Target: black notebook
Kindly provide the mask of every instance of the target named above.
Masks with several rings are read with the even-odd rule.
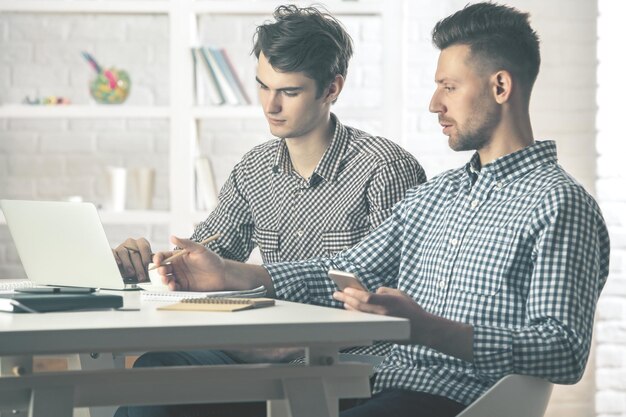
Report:
[[[118,295],[106,294],[39,294],[14,293],[10,294],[0,294],[0,311],[19,313],[26,312],[34,313],[45,312],[100,309],[118,308],[123,307],[123,297]]]

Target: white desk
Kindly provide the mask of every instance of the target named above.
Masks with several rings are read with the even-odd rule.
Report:
[[[159,302],[141,302],[138,292],[125,293],[125,307],[140,307],[140,311],[104,311],[33,314],[0,313],[0,355],[2,376],[0,380],[0,410],[28,409],[31,417],[71,417],[73,407],[142,404],[168,404],[268,400],[270,415],[315,416],[336,416],[338,412],[338,398],[363,397],[369,395],[369,381],[370,365],[355,363],[337,363],[338,349],[349,346],[370,344],[375,340],[406,340],[409,336],[408,320],[278,301],[275,307],[231,313],[158,311]],[[297,346],[306,348],[308,362],[306,366],[283,364],[269,364],[128,369],[73,370],[65,372],[32,373],[32,355],[69,354],[95,352],[125,352],[219,348],[273,347]],[[14,375],[19,366],[23,375]]]

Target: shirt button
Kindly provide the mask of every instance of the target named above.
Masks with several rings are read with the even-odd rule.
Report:
[[[295,232],[296,236],[301,237],[304,235],[304,231],[301,229],[300,229]]]
[[[458,239],[454,238],[451,238],[449,242],[451,246],[456,246],[458,243]]]
[[[501,190],[503,187],[503,183],[501,182],[497,182],[494,187],[497,190]]]
[[[438,282],[438,285],[440,289],[445,289],[446,285],[446,280],[443,279]]]
[[[471,208],[475,208],[479,205],[479,201],[477,200],[472,200],[470,204]]]

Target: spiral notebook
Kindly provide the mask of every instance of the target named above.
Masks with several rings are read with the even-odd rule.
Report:
[[[146,290],[141,292],[141,298],[145,301],[155,301],[176,302],[185,299],[200,298],[198,299],[217,298],[259,298],[266,295],[266,290],[264,286],[260,286],[254,289],[246,290],[222,291],[204,292],[182,291],[156,290]],[[143,288],[150,288],[147,286],[143,286]]]
[[[206,311],[229,312],[266,307],[275,305],[275,300],[270,298],[235,298],[212,297],[208,298],[186,298],[175,304],[168,305],[156,308],[159,310],[194,311]]]

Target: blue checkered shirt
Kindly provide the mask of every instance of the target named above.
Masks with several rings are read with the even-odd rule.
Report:
[[[390,218],[356,246],[331,258],[320,258],[304,262],[265,265],[274,283],[278,298],[341,307],[331,296],[336,286],[325,276],[329,267],[356,273],[370,290],[383,286],[398,288],[408,294],[430,313],[455,321],[472,324],[474,328],[473,362],[467,362],[420,345],[395,345],[377,371],[374,392],[390,388],[411,390],[443,396],[468,405],[504,375],[513,373],[533,375],[558,383],[575,383],[583,373],[589,353],[596,302],[608,275],[609,238],[600,210],[591,196],[557,164],[555,143],[539,142],[481,167],[477,153],[463,168],[447,172],[408,192],[406,199],[396,205]]]

